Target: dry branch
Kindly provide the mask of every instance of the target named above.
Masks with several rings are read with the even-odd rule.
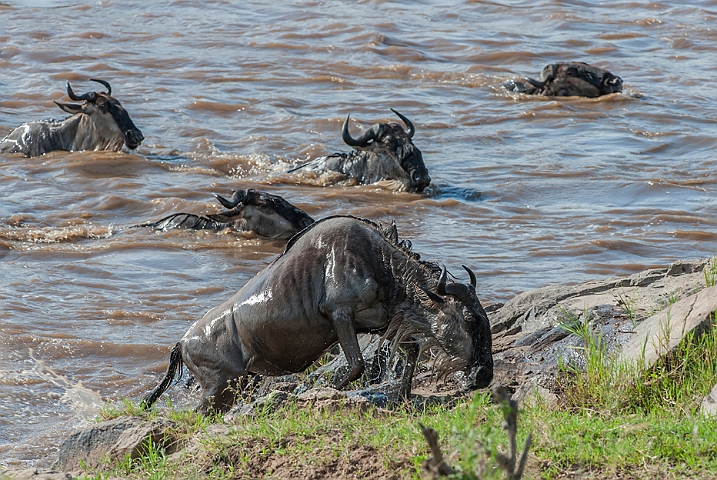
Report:
[[[519,461],[517,455],[517,426],[518,402],[510,398],[510,393],[504,386],[498,385],[492,389],[494,403],[499,404],[502,408],[504,417],[503,426],[507,433],[510,447],[510,457],[498,452],[495,456],[497,463],[505,473],[508,480],[521,480],[527,462],[528,452],[532,442],[532,431],[527,437]],[[443,454],[438,443],[438,434],[435,430],[418,423],[433,455],[424,462],[424,468],[430,473],[433,478],[458,474],[461,473],[445,463]],[[486,451],[486,456],[491,457],[491,451]]]

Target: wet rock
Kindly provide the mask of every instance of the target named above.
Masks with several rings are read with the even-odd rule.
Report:
[[[164,420],[148,421],[138,417],[123,417],[117,419],[99,423],[85,428],[73,434],[63,442],[60,448],[59,457],[53,468],[66,470],[80,468],[81,462],[91,467],[96,467],[108,460],[113,461],[124,458],[127,454],[132,458],[137,458],[146,452],[146,442],[151,439],[152,443],[159,448],[163,447],[169,450],[173,443],[171,435],[166,434],[168,430],[176,425],[172,421]]]
[[[343,408],[357,408],[364,410],[374,407],[384,408],[393,402],[399,402],[398,395],[399,384],[383,384],[359,390],[344,390],[340,391],[329,387],[309,387],[304,383],[292,389],[296,385],[291,383],[270,384],[278,388],[249,402],[240,402],[224,415],[225,421],[231,422],[241,416],[254,415],[258,413],[268,413],[273,412],[288,402],[296,402],[301,408],[310,408],[327,409],[331,411],[337,411]]]
[[[298,397],[291,391],[297,384],[281,382],[276,384],[270,383],[270,386],[276,387],[276,390],[271,390],[251,401],[238,401],[236,405],[229,410],[224,416],[225,421],[232,421],[241,416],[253,415],[259,413],[272,413],[282,406],[288,401],[295,401]],[[271,387],[261,387],[264,390]]]
[[[314,403],[318,401],[329,400],[337,400],[342,398],[342,392],[338,390],[332,388],[326,387],[321,387],[312,389],[298,396],[298,400],[305,403]]]
[[[363,381],[364,385],[369,385],[381,381],[385,376],[387,369],[386,364],[389,358],[388,346],[388,342],[381,342],[381,336],[377,335],[365,334],[367,335],[359,335],[359,345],[365,363],[367,367],[364,374]],[[308,377],[309,383],[316,384],[330,385],[348,371],[348,364],[345,356],[339,346],[333,359],[315,370]]]
[[[230,409],[224,416],[224,420],[228,422],[234,421],[239,417],[245,416],[252,415],[256,413],[255,407],[253,403],[249,403],[239,402]]]
[[[257,398],[266,396],[274,391],[293,392],[303,383],[299,376],[294,374],[276,377],[259,377],[251,388],[253,388],[252,395]]]
[[[352,394],[352,392],[339,391],[332,388],[317,388],[308,391],[298,396],[298,403],[303,407],[329,411],[330,412],[336,412],[346,408],[357,409],[361,411],[367,411],[374,407],[374,404],[367,398],[361,395]]]

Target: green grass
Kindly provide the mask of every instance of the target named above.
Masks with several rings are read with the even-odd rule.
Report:
[[[618,292],[617,304],[622,307],[625,312],[630,320],[633,326],[636,326],[638,322],[637,307],[637,299],[622,291],[623,292]]]
[[[703,271],[705,279],[706,287],[708,288],[714,286],[717,282],[717,256],[710,261]]]
[[[147,454],[137,459],[127,459],[102,471],[88,471],[84,478],[93,479],[111,475],[128,478],[254,478],[272,473],[268,471],[257,472],[257,465],[264,465],[269,458],[284,457],[299,470],[347,458],[359,447],[368,448],[386,470],[395,471],[400,478],[421,478],[421,465],[431,454],[418,426],[420,422],[439,431],[441,446],[448,460],[456,469],[467,473],[482,470],[485,478],[500,478],[499,473],[485,452],[507,451],[508,441],[502,426],[502,410],[491,403],[489,393],[480,393],[453,407],[435,405],[418,410],[405,406],[391,411],[372,409],[366,412],[345,407],[337,412],[301,407],[291,403],[272,413],[261,413],[255,416],[238,418],[223,435],[201,439],[201,448],[181,458],[168,461],[169,456],[152,444],[146,445]],[[221,424],[220,418],[209,419],[195,413],[169,409],[165,413],[183,425],[174,434],[188,438],[206,429],[212,420]],[[525,441],[525,435],[518,434],[519,445]],[[113,410],[113,416],[122,409]]]

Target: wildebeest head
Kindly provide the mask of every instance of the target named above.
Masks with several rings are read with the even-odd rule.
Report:
[[[438,311],[433,328],[437,341],[447,354],[447,363],[441,366],[445,374],[462,369],[466,375],[466,386],[472,389],[488,387],[493,377],[492,339],[489,320],[475,293],[476,279],[475,275],[468,267],[463,266],[470,276],[470,284],[448,283],[445,267],[442,268],[435,293],[422,289]]]
[[[397,123],[379,123],[375,124],[357,138],[353,138],[349,132],[350,113],[343,124],[342,137],[345,143],[357,150],[370,152],[376,155],[387,170],[396,173],[396,178],[405,178],[404,183],[408,191],[421,192],[430,184],[431,179],[424,164],[421,152],[411,141],[416,129],[410,120],[395,110],[391,109],[406,125],[407,130]]]
[[[227,199],[218,194],[214,195],[220,203],[229,210],[211,217],[216,218],[225,217],[228,222],[235,225],[240,230],[252,230],[263,236],[279,239],[288,239],[296,233],[314,222],[313,218],[300,209],[288,202],[283,197],[252,189],[234,191],[231,199]]]
[[[527,79],[529,83],[539,90],[539,94],[547,96],[579,96],[594,97],[622,91],[622,79],[606,70],[581,62],[571,62],[551,64],[544,67],[539,80]]]
[[[92,118],[99,128],[105,128],[121,133],[125,144],[130,150],[138,147],[144,138],[140,130],[135,126],[126,110],[122,106],[118,100],[111,96],[111,87],[109,83],[103,80],[89,79],[106,86],[107,92],[90,92],[77,96],[67,81],[67,94],[72,100],[84,102],[80,104],[54,102],[64,111],[71,114],[84,114]]]

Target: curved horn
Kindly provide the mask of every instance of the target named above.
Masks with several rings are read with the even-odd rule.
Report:
[[[215,198],[226,208],[232,209],[236,207],[240,203],[244,200],[247,193],[247,191],[243,190],[238,190],[233,192],[231,199],[227,199],[218,194],[214,194]]]
[[[470,283],[473,288],[475,288],[477,283],[475,274],[473,273],[471,269],[464,265],[461,266],[466,270],[469,275],[470,279]]]
[[[363,133],[361,136],[356,139],[352,138],[349,132],[349,124],[350,114],[348,114],[346,119],[343,125],[342,132],[342,137],[345,143],[350,146],[355,147],[365,147],[368,143],[376,138],[376,129],[372,128]]]
[[[74,101],[83,101],[88,100],[88,94],[84,94],[80,96],[77,96],[72,89],[70,85],[69,81],[66,82],[67,92],[68,96]]]
[[[391,111],[395,113],[406,125],[408,129],[407,134],[409,138],[412,138],[415,132],[415,128],[411,121],[406,117],[401,114],[397,111],[392,108],[391,107]]]
[[[528,77],[526,77],[525,80],[532,85],[537,88],[544,88],[547,82],[541,82]]]
[[[219,203],[226,208],[230,209],[235,208],[236,204],[220,195],[215,193],[216,194],[213,194]]]
[[[111,87],[109,83],[109,82],[103,80],[95,79],[90,79],[90,81],[93,81],[101,84],[106,87],[107,91],[106,93],[108,96],[111,95]]]
[[[445,291],[447,276],[446,269],[445,265],[443,265],[441,270],[441,274],[440,274],[436,290],[439,295],[446,295],[446,289]]]

